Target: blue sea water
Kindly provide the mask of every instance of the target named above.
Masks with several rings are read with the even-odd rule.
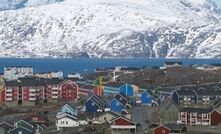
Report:
[[[40,72],[59,71],[63,71],[66,76],[69,73],[77,73],[75,72],[82,73],[86,73],[93,72],[96,68],[113,67],[118,66],[137,67],[158,66],[163,66],[164,61],[177,61],[178,59],[145,59],[140,58],[136,59],[89,59],[85,58],[71,59],[32,59],[24,58],[26,59],[14,58],[0,58],[0,71],[2,74],[5,65],[6,66],[31,66],[34,68],[34,72]],[[180,59],[178,61],[182,61],[184,65],[205,64],[221,64],[221,59]]]

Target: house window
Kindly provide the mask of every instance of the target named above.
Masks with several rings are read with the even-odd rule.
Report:
[[[95,106],[95,103],[94,102],[90,105]]]
[[[116,105],[117,106],[121,105],[117,102]]]
[[[203,118],[207,118],[207,114],[203,114]]]
[[[18,134],[22,134],[22,131],[19,131]]]
[[[66,121],[66,124],[68,124],[68,121]]]
[[[167,132],[164,130],[162,130],[162,134],[165,134]]]

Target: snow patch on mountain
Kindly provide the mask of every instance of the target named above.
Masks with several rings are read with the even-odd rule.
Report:
[[[64,0],[0,0],[0,11],[9,10],[13,10],[22,8],[27,7],[34,7],[47,4],[50,4],[63,1]]]
[[[25,8],[21,10],[12,10],[0,12],[0,57],[74,57],[78,56],[91,57],[185,57],[202,58],[221,57],[220,51],[221,49],[221,32],[220,13],[212,1],[208,0],[203,0],[200,2],[196,0],[141,0],[137,1],[133,0],[79,0],[66,0],[62,2],[37,7]],[[35,3],[29,5],[39,5]]]

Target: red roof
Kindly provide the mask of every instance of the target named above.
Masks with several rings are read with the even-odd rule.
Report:
[[[116,118],[112,120],[111,119],[111,124],[114,125],[136,125],[136,123],[127,118],[126,118],[122,116]]]

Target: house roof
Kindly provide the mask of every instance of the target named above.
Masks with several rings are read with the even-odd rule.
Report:
[[[15,123],[16,125],[16,127],[19,122],[23,122],[30,126],[30,127],[27,128],[23,126],[22,127],[29,130],[33,132],[35,132],[35,131],[37,127],[37,123],[32,122],[27,119],[22,119],[20,120]]]
[[[4,129],[12,128],[15,126],[11,123],[6,121],[4,121],[0,123],[0,128],[6,128]]]
[[[127,121],[133,123],[131,124],[136,125],[136,123],[132,121],[132,120],[127,118],[123,116],[119,116],[115,118],[114,118],[110,121],[111,123],[121,118]]]
[[[86,102],[90,100],[91,100],[99,106],[105,107],[106,103],[102,98],[94,94],[92,94],[88,100]]]
[[[185,125],[181,124],[170,123],[170,124],[163,125],[166,127],[171,129],[172,130],[181,130],[185,128]]]
[[[57,78],[53,78],[51,79],[46,79],[45,82],[46,84],[51,85],[57,85],[63,81],[62,79]]]
[[[152,96],[153,95],[152,91],[148,90],[144,90],[143,92],[142,90],[142,93],[146,93],[145,92]]]
[[[97,88],[97,86],[87,85],[83,85],[79,88],[86,89],[87,89],[91,90],[95,88]]]
[[[179,90],[177,90],[175,91],[179,94],[178,95],[182,96],[181,95],[191,96],[195,95],[193,96],[197,95],[193,92],[193,90],[187,88],[183,88]]]
[[[194,92],[199,96],[203,96],[212,95],[215,93],[211,92],[213,90],[208,90],[202,87],[200,88],[194,90]]]
[[[5,85],[6,87],[17,86],[21,85],[21,83],[19,81],[15,80],[11,81],[5,81]]]
[[[130,100],[129,97],[128,98],[125,94],[121,93],[117,93],[119,94],[115,95],[113,99],[115,99],[121,103],[121,104],[125,106],[128,102]]]
[[[23,86],[45,86],[45,79],[43,78],[36,78],[32,77],[29,77],[25,78],[19,78],[19,79],[21,82]]]
[[[14,131],[19,131],[17,132],[21,131],[24,132],[21,134],[34,134],[36,132],[31,130],[30,130],[26,128],[20,126],[20,127],[15,128],[9,131],[9,133],[13,132]]]
[[[104,84],[104,86],[109,87],[119,88],[121,86],[125,84],[114,82],[110,82],[106,84]]]
[[[57,116],[58,121],[59,120],[64,118],[68,118],[72,120],[76,120],[79,119],[75,116],[71,115],[67,113],[63,113],[59,116]]]
[[[211,108],[205,108],[207,109],[203,108],[182,108],[181,107],[180,112],[185,112],[196,113],[203,114],[206,113],[204,114],[212,112],[214,110]]]

